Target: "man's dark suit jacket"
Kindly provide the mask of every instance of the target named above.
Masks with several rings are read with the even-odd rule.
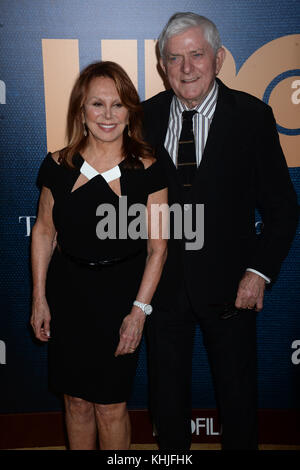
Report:
[[[275,122],[271,108],[260,100],[246,93],[228,88],[218,79],[219,90],[217,103],[204,152],[191,190],[192,203],[204,204],[204,247],[196,251],[185,251],[182,241],[169,239],[168,257],[158,291],[154,300],[162,307],[171,303],[177,288],[182,281],[183,275],[194,309],[203,303],[221,303],[235,300],[238,284],[246,268],[252,268],[266,275],[274,282],[279,272],[282,261],[286,257],[297,227],[298,211],[297,199],[280,144]],[[171,89],[153,97],[143,103],[145,138],[155,149],[157,158],[163,163],[168,180],[170,205],[181,200],[181,190],[175,166],[164,147],[164,143],[169,119],[170,106],[174,94]],[[259,209],[263,223],[261,234],[257,235],[255,225],[255,209]]]

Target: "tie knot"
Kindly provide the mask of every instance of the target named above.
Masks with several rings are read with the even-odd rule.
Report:
[[[183,111],[182,116],[183,121],[191,121],[194,115],[198,111],[192,110],[190,111]]]

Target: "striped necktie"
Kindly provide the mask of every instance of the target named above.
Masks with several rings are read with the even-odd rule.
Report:
[[[177,168],[177,172],[181,183],[185,190],[189,190],[192,184],[197,168],[196,158],[196,154],[193,130],[193,115],[197,112],[194,110],[190,111],[183,111],[182,116],[182,128],[180,136],[178,145]]]

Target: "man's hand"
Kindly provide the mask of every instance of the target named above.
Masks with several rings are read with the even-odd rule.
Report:
[[[266,282],[262,277],[255,273],[247,271],[244,275],[239,284],[235,305],[237,308],[250,309],[254,308],[258,312],[262,310],[263,306],[263,302],[265,286]]]

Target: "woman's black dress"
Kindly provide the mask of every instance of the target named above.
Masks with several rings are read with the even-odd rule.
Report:
[[[49,382],[52,390],[94,402],[103,404],[123,402],[128,400],[136,370],[138,355],[138,349],[135,353],[116,357],[114,353],[119,343],[119,330],[124,317],[129,314],[138,291],[145,266],[147,242],[146,238],[134,239],[128,237],[123,229],[131,226],[131,233],[139,231],[138,217],[142,206],[132,206],[132,204],[142,204],[146,207],[148,195],[166,187],[163,171],[157,161],[146,169],[125,169],[124,161],[119,164],[120,173],[121,198],[115,194],[103,177],[99,174],[72,192],[72,188],[80,174],[80,168],[84,162],[80,154],[74,156],[75,170],[56,163],[49,153],[42,163],[38,179],[39,186],[47,186],[54,196],[53,218],[57,233],[58,248],[54,251],[47,273],[46,293],[51,315],[49,350]],[[103,267],[90,267],[78,261],[116,260],[121,258],[121,261]],[[110,229],[110,238],[100,240],[95,229],[102,219],[102,232]],[[104,210],[101,217],[98,207],[103,204],[109,205],[100,207],[109,211],[110,219]],[[127,217],[123,207],[133,210],[132,215]],[[120,202],[123,208],[120,215]]]

